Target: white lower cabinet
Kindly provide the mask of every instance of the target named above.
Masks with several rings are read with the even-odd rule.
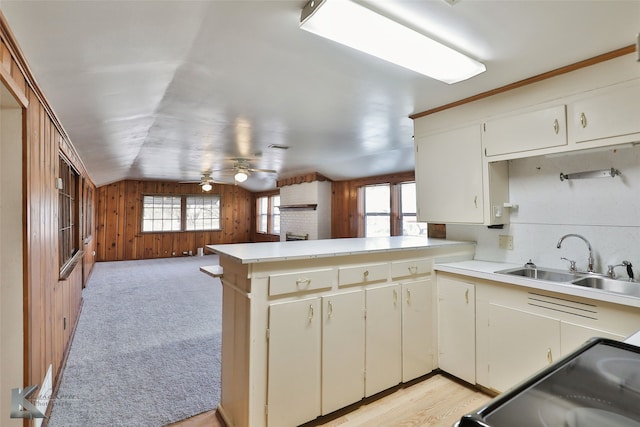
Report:
[[[505,391],[551,363],[560,356],[560,320],[532,313],[495,304],[489,304],[489,387],[499,391]]]
[[[570,353],[578,348],[588,340],[594,337],[599,337],[612,339],[621,341],[625,339],[625,336],[594,328],[563,321],[561,324],[561,355],[564,356]]]
[[[365,323],[364,314],[365,304],[364,291],[358,291],[344,293],[322,297],[322,416],[358,401],[364,397],[365,371]]]
[[[431,324],[433,320],[432,301],[432,283],[430,279],[402,283],[402,381],[406,382],[431,372],[434,368],[433,345]]]
[[[268,381],[267,400],[267,422],[269,426],[294,426],[316,418],[321,411],[321,311],[320,298],[316,297],[296,301],[270,304],[269,309]]]
[[[397,284],[392,284],[366,290],[366,315],[365,364],[366,368],[365,393],[367,397],[394,386],[400,383],[402,379],[402,360],[401,313],[402,309],[401,300],[401,286]]]
[[[475,321],[476,316],[475,309],[475,283],[447,278],[439,276],[437,280],[438,312],[438,366],[444,371],[472,384],[476,383],[476,344]]]

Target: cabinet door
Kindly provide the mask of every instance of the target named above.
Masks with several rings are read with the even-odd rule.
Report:
[[[551,363],[560,356],[560,321],[555,319],[490,303],[489,310],[489,369],[490,387],[499,391],[504,391],[520,382]]]
[[[366,371],[365,386],[365,396],[369,396],[399,384],[402,378],[401,337],[401,285],[388,285],[382,287],[366,290],[366,319],[365,360]]]
[[[365,343],[364,290],[322,297],[322,312],[323,316],[322,333],[322,415],[327,414],[364,398]]]
[[[506,117],[490,120],[483,124],[482,142],[485,156],[490,156],[513,153],[558,146],[567,145],[566,117],[565,106],[561,105]]]
[[[418,221],[450,223],[483,223],[483,183],[480,126],[475,125],[439,134],[416,137],[416,150],[415,157]]]
[[[631,142],[637,140],[637,135],[640,131],[640,101],[640,83],[636,83],[632,86],[624,85],[607,88],[597,91],[590,97],[569,104],[569,140],[576,142],[582,142],[614,137],[621,137],[620,142]]]
[[[433,341],[432,332],[433,328],[432,293],[432,280],[421,280],[402,284],[402,381],[406,382],[428,373],[434,369],[433,359]]]
[[[438,310],[438,366],[444,371],[472,384],[476,383],[476,357],[475,310],[475,284],[441,277],[437,278]]]
[[[575,350],[591,338],[596,337],[608,338],[621,341],[624,340],[625,336],[605,331],[598,329],[576,324],[568,322],[562,321],[561,326],[561,348],[562,356],[566,355]]]
[[[298,301],[271,304],[269,308],[268,378],[268,404],[267,417],[269,426],[298,425],[317,417],[321,411],[321,367],[320,363],[321,347],[321,310],[319,298],[310,298]]]

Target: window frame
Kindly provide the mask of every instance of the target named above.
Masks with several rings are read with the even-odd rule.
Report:
[[[280,222],[281,214],[279,208],[279,200],[280,196],[279,192],[269,192],[267,193],[262,193],[256,196],[255,200],[256,216],[255,222],[256,234],[265,235],[269,235],[280,236]],[[262,214],[261,205],[261,201],[265,199],[267,200],[267,212]],[[264,216],[266,216],[267,229],[266,231],[262,230],[260,225]],[[276,218],[278,218],[278,232],[274,231],[275,227]],[[278,202],[276,206],[275,198],[278,198]]]
[[[410,216],[417,218],[417,205],[416,212],[406,215],[402,212],[402,204],[401,193],[403,184],[415,183],[415,180],[392,181],[388,180],[378,182],[369,182],[358,187],[358,202],[359,220],[358,235],[361,237],[366,237],[366,220],[368,215],[366,211],[365,194],[367,187],[371,187],[383,185],[388,185],[390,194],[390,211],[389,215],[390,223],[390,232],[389,236],[403,236],[403,220],[405,216],[409,217]]]
[[[219,194],[178,194],[156,193],[143,193],[140,202],[141,207],[140,214],[140,233],[145,234],[179,233],[192,233],[216,231],[222,231],[222,196]],[[179,220],[179,229],[169,230],[145,230],[145,197],[156,197],[180,199]],[[219,207],[218,212],[218,228],[204,229],[187,229],[187,199],[190,198],[217,198]]]
[[[58,184],[58,255],[60,278],[63,279],[75,263],[78,256],[81,251],[80,232],[80,222],[81,175],[69,160],[61,152],[59,155]]]

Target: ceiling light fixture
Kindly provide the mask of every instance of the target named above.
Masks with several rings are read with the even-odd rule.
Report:
[[[246,171],[240,170],[234,175],[234,178],[237,182],[242,183],[246,181],[248,177],[248,175]]]
[[[202,190],[206,192],[211,191],[213,187],[212,186],[209,182],[206,182],[201,185]]]
[[[375,12],[349,0],[310,0],[302,10],[299,28],[329,39],[449,84],[460,82],[486,71],[485,65],[461,53]]]

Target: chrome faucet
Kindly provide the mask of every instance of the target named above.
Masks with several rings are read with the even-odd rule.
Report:
[[[562,236],[558,242],[557,244],[557,248],[560,249],[563,241],[568,237],[575,237],[580,239],[584,241],[586,244],[588,248],[589,253],[588,260],[588,272],[593,273],[594,271],[594,265],[593,267],[594,262],[592,249],[591,245],[587,239],[580,235],[576,234],[567,234],[563,236]]]
[[[632,264],[628,261],[624,260],[621,264],[613,265],[608,265],[607,274],[607,276],[615,280],[616,276],[614,271],[615,267],[622,267],[620,266],[626,267],[626,269],[629,279],[629,281],[634,281],[634,274],[632,268]]]

